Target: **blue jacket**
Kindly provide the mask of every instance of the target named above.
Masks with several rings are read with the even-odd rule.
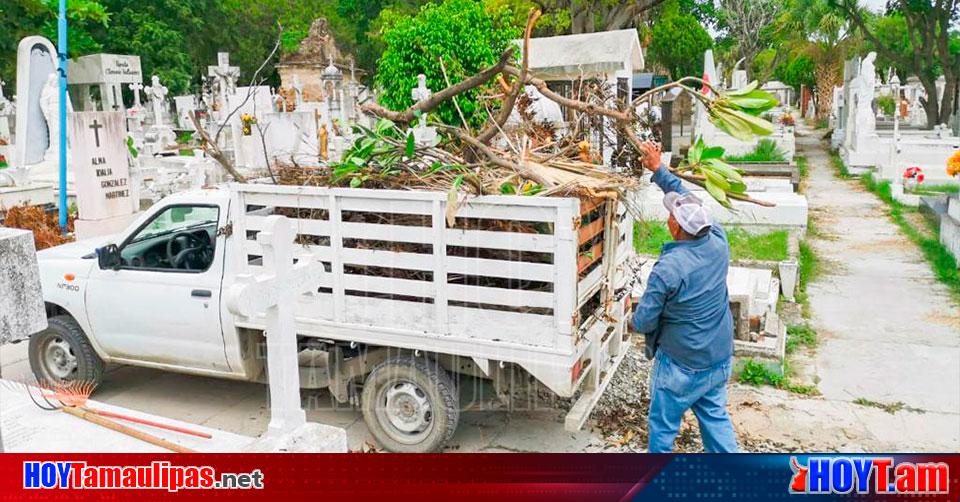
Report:
[[[725,361],[733,354],[733,323],[726,281],[729,261],[729,248],[726,232],[715,222],[707,235],[693,240],[668,242],[663,245],[660,258],[654,266],[645,291],[634,313],[633,324],[636,332],[658,335],[658,350],[662,350],[673,360],[693,369],[703,369]],[[662,165],[651,178],[665,193],[675,191],[682,194],[687,192],[677,177]]]

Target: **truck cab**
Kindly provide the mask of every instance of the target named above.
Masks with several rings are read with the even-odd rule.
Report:
[[[50,318],[56,317],[82,331],[93,353],[100,361],[83,361],[83,349],[71,348],[63,336],[37,337],[31,342],[45,345],[31,352],[31,361],[38,376],[50,379],[71,379],[87,368],[86,380],[91,376],[89,367],[111,362],[235,378],[245,377],[239,366],[228,361],[220,308],[226,241],[225,229],[229,216],[229,193],[221,188],[181,193],[167,198],[147,211],[122,233],[73,243],[41,251],[38,255],[43,293]]]

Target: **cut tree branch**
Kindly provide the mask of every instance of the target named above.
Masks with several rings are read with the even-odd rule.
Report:
[[[432,94],[430,98],[416,103],[403,111],[392,111],[374,103],[366,103],[361,106],[361,110],[380,117],[386,118],[396,123],[406,124],[414,120],[417,112],[428,113],[448,99],[484,84],[503,70],[511,60],[515,48],[511,44],[502,54],[497,63],[458,83]]]

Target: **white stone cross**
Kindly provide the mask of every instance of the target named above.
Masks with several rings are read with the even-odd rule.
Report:
[[[433,92],[426,86],[426,76],[423,74],[418,74],[418,86],[412,90],[411,95],[414,102],[417,103],[424,101],[430,98]],[[419,127],[426,127],[426,113],[420,115],[419,122]]]
[[[162,126],[162,120],[163,102],[168,93],[168,89],[164,86],[160,84],[159,78],[154,74],[151,79],[151,86],[144,87],[144,91],[150,99],[152,105],[154,116],[154,124],[157,126]]]
[[[228,105],[228,96],[234,93],[237,78],[239,78],[240,68],[236,66],[230,66],[229,61],[229,52],[218,52],[218,64],[215,66],[208,66],[208,76],[217,78],[221,102],[224,107]]]
[[[266,312],[267,365],[270,397],[271,417],[268,427],[268,433],[289,433],[306,423],[305,413],[301,406],[299,369],[296,330],[294,313],[297,298],[301,295],[318,291],[325,270],[319,261],[306,257],[293,264],[293,252],[295,233],[287,216],[273,215],[266,218],[264,229],[258,234],[257,239],[263,249],[263,273],[254,277],[241,278],[242,282],[233,285],[227,292],[227,307],[233,314],[250,317]]]
[[[135,82],[130,84],[129,85],[129,89],[133,92],[134,102],[133,109],[141,109],[141,102],[140,91],[144,89],[144,86],[139,82]]]
[[[415,141],[419,146],[433,146],[437,144],[438,138],[436,128],[426,126],[426,113],[421,113],[419,119],[418,125],[413,130]],[[427,100],[431,97],[432,92],[426,85],[426,76],[423,74],[418,74],[418,86],[411,91],[411,97],[417,103]]]

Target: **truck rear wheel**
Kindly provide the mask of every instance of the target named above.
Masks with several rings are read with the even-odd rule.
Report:
[[[104,364],[75,320],[69,316],[56,316],[48,319],[48,328],[30,337],[28,351],[31,368],[38,381],[48,383],[80,381],[98,385],[102,378]]]
[[[365,381],[362,397],[362,410],[366,424],[377,441],[389,451],[409,453],[424,453],[438,450],[454,435],[459,419],[459,398],[456,386],[447,372],[435,361],[421,357],[401,356],[388,359],[374,368]]]

